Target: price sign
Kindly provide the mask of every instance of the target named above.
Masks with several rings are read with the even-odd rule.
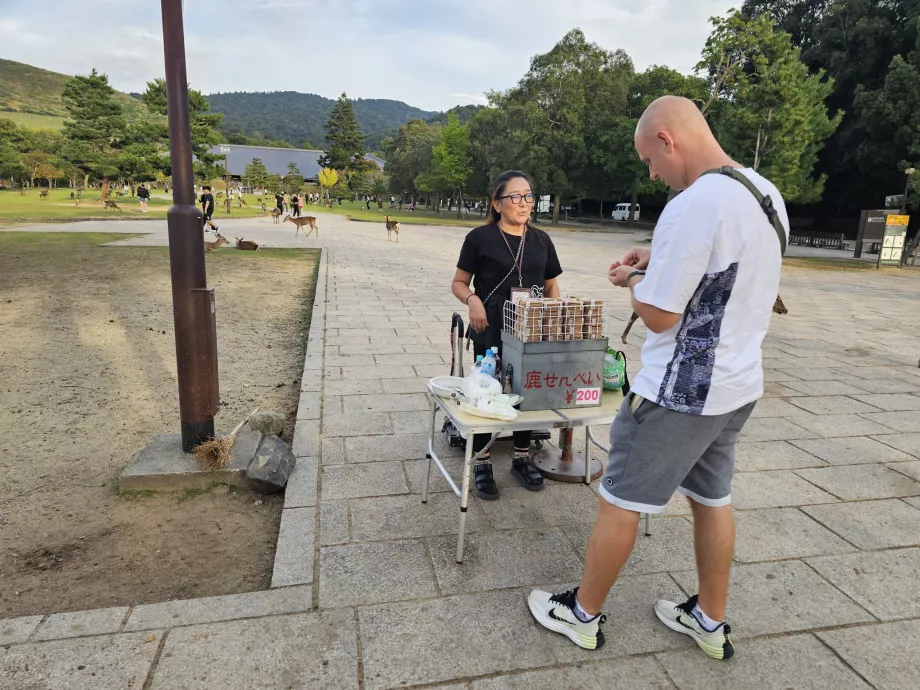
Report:
[[[601,395],[601,388],[580,388],[576,390],[576,405],[596,405],[600,403]]]

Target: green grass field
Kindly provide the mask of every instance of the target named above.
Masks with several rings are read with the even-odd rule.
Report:
[[[353,221],[384,222],[387,215],[393,220],[406,224],[438,225],[464,227],[478,227],[484,223],[484,217],[480,217],[478,213],[471,213],[460,220],[456,216],[456,211],[437,213],[422,209],[411,212],[405,210],[405,205],[401,213],[388,208],[389,204],[385,202],[383,210],[378,210],[375,204],[371,203],[371,209],[367,210],[364,202],[347,201],[343,199],[342,205],[334,204],[331,211],[321,206],[309,207],[305,206],[303,213],[307,214],[308,207],[321,212],[331,212],[336,214],[350,216]]]
[[[0,118],[12,120],[17,125],[26,127],[30,129],[48,129],[59,130],[63,128],[64,116],[42,115],[18,112],[0,111]]]

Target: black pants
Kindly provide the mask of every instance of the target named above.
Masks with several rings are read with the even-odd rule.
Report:
[[[300,214],[299,206],[295,203],[292,207],[292,216],[294,217],[298,217],[302,214]]]
[[[525,450],[529,448],[531,440],[532,431],[529,430],[513,432],[513,440],[515,449]],[[480,452],[487,444],[492,435],[488,434],[475,434],[473,438],[473,450],[474,454]],[[480,355],[485,356],[486,349],[490,349],[485,345],[474,342],[474,359]],[[499,358],[501,358],[501,350],[499,350]]]

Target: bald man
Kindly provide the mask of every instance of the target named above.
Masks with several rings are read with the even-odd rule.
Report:
[[[598,517],[588,544],[581,587],[558,595],[536,590],[529,595],[529,608],[538,622],[586,649],[596,649],[604,643],[602,607],[619,573],[633,549],[641,513],[661,513],[675,491],[687,497],[692,509],[699,592],[686,602],[658,601],[654,612],[665,626],[692,637],[708,656],[727,660],[734,652],[725,613],[734,545],[734,522],[730,503],[736,438],[763,392],[762,346],[780,279],[781,251],[778,236],[789,225],[780,191],[762,176],[732,160],[721,148],[695,104],[683,98],[664,97],[651,104],[638,122],[634,147],[651,175],[681,193],[667,205],[655,229],[651,249],[637,248],[610,267],[609,280],[616,286],[631,290],[633,307],[648,328],[640,371],[611,428],[609,463],[601,481]],[[771,200],[783,227],[775,227],[753,192],[727,174],[708,174],[726,166],[735,170]],[[614,624],[625,627],[635,622],[621,619]]]

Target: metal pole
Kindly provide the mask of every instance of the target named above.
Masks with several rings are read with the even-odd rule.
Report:
[[[228,156],[230,149],[228,146],[222,146],[220,150],[224,153],[225,161],[225,193],[228,215],[230,214],[232,205],[229,194],[229,177]]]
[[[190,452],[202,442],[214,436],[214,416],[218,409],[216,343],[216,333],[205,323],[209,315],[213,320],[213,292],[207,290],[201,213],[195,205],[194,184],[182,8],[182,0],[161,0],[170,151],[174,202],[167,213],[182,445],[184,452]]]

